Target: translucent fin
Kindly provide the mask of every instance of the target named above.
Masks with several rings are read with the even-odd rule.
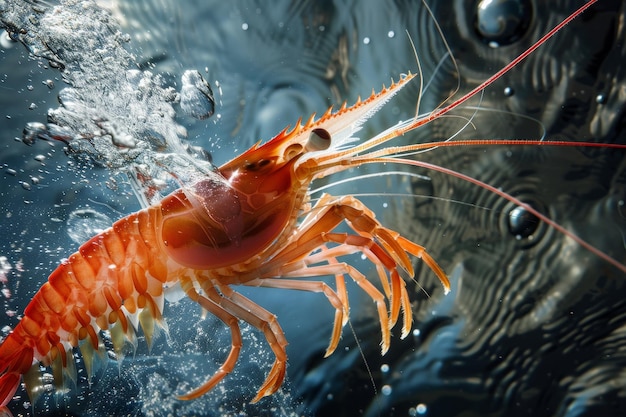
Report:
[[[38,399],[45,390],[41,372],[39,364],[34,364],[22,377],[25,387],[27,393],[29,397],[32,404],[35,404]]]
[[[76,387],[77,377],[76,362],[73,353],[72,349],[69,345],[65,347],[66,351],[65,356],[66,354],[66,362],[65,360],[66,365],[63,369],[64,378],[65,377],[71,381]]]
[[[130,346],[129,349],[129,352],[131,348],[133,357],[135,356],[138,344],[135,327],[129,326],[128,327],[125,336],[126,343]]]
[[[155,321],[149,303],[139,314],[138,318],[145,336],[147,345],[149,350],[151,350],[153,337],[155,334],[156,329],[155,326]]]
[[[98,350],[94,349],[93,345],[88,341],[86,340],[81,342],[80,348],[85,365],[89,382],[90,384],[96,370],[98,370],[103,367],[106,363],[106,352],[103,344],[101,342],[98,346]]]
[[[118,320],[115,324],[110,327],[111,340],[119,363],[121,363],[126,356],[131,355],[135,356],[137,345],[137,340],[135,331],[130,325],[125,333],[123,324]]]
[[[54,380],[54,385],[57,390],[61,390],[64,388],[64,384],[63,359],[61,354],[57,354],[50,364]]]
[[[154,304],[158,311],[155,315],[156,323],[160,329],[164,331],[166,338],[170,339],[169,338],[169,328],[165,320],[162,315],[164,306],[165,297],[162,295],[157,297],[153,297]]]
[[[151,349],[154,337],[158,335],[159,330],[162,329],[167,333],[169,333],[168,328],[162,317],[161,311],[162,312],[164,300],[162,296],[156,297],[154,298],[147,294],[143,294],[141,297],[145,297],[144,302],[137,303],[140,305],[144,305],[144,307],[138,315],[139,322],[146,338],[146,341],[149,349]]]
[[[110,333],[111,339],[118,362],[122,362],[126,354],[125,349],[125,333],[120,323],[116,322],[113,326],[110,327]]]

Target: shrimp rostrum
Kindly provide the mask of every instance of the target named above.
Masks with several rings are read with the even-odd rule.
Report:
[[[41,387],[40,364],[52,367],[55,379],[76,378],[72,349],[80,348],[88,374],[93,374],[93,360],[102,348],[101,331],[108,330],[115,350],[122,355],[126,343],[136,344],[136,333],[140,326],[149,344],[156,329],[163,324],[164,288],[179,285],[188,297],[224,322],[231,331],[231,351],[216,373],[199,387],[178,397],[186,400],[196,398],[212,389],[234,368],[242,345],[239,322],[243,320],[263,332],[275,356],[274,363],[253,402],[279,390],[285,375],[287,341],[275,316],[232,288],[237,285],[283,288],[323,293],[335,310],[334,324],[326,354],[330,355],[337,346],[350,309],[344,279],[353,279],[375,302],[382,335],[381,350],[386,353],[390,344],[390,331],[403,311],[402,336],[406,336],[413,325],[409,297],[400,271],[413,275],[411,256],[421,258],[434,272],[448,292],[450,284],[444,272],[423,248],[381,224],[370,209],[355,197],[324,194],[314,202],[310,198],[311,181],[376,159],[366,151],[380,142],[372,139],[353,147],[353,135],[362,123],[414,77],[409,75],[367,99],[333,113],[330,109],[317,122],[312,116],[304,125],[299,121],[292,130],[286,129],[262,146],[256,145],[210,174],[173,192],[158,203],[115,222],[111,228],[92,238],[59,265],[25,309],[22,319],[0,346],[0,405],[10,402],[22,378],[33,401]],[[340,258],[359,252],[375,265],[382,292],[360,271]],[[335,285],[303,278],[334,276]],[[343,222],[351,232],[341,233],[334,230]]]

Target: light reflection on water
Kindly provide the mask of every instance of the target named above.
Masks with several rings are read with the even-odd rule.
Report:
[[[402,342],[395,337],[389,354],[380,359],[378,327],[370,303],[362,303],[359,290],[351,287],[353,325],[377,386],[373,388],[348,327],[339,350],[330,358],[322,360],[333,315],[322,296],[284,291],[241,291],[277,314],[290,342],[289,380],[283,393],[254,406],[248,405],[271,360],[264,342],[256,332],[247,331],[238,370],[214,392],[190,404],[174,400],[192,372],[196,383],[212,370],[227,346],[227,335],[214,320],[200,321],[199,311],[185,301],[169,307],[170,341],[162,337],[150,353],[142,342],[135,358],[127,358],[118,372],[114,362],[98,382],[71,395],[62,405],[74,414],[105,415],[115,411],[132,415],[196,414],[201,415],[288,415],[293,413],[317,415],[422,415],[513,415],[576,415],[619,408],[625,399],[610,387],[623,385],[620,331],[626,307],[619,296],[623,276],[548,228],[535,235],[535,242],[517,242],[504,227],[510,206],[494,196],[429,172],[430,181],[389,180],[349,184],[333,192],[372,193],[390,190],[443,197],[445,201],[417,197],[363,198],[381,216],[424,245],[454,278],[455,291],[443,300],[429,271],[419,269],[418,282],[433,296],[429,299],[415,287],[416,335]],[[177,112],[175,122],[186,129],[189,143],[208,149],[218,166],[259,139],[265,140],[300,117],[363,95],[416,66],[405,29],[415,42],[427,79],[434,78],[422,101],[423,111],[437,106],[457,84],[450,61],[434,72],[445,50],[423,6],[409,2],[319,3],[258,5],[229,2],[160,2],[111,3],[107,5],[133,39],[128,47],[142,65],[179,90],[182,72],[195,68],[210,83],[216,97],[216,113],[207,120],[195,120]],[[91,208],[113,220],[140,207],[124,177],[85,161],[67,158],[61,146],[39,141],[29,148],[14,140],[28,121],[44,121],[64,83],[59,73],[30,60],[19,45],[3,49],[1,97],[6,109],[0,127],[4,137],[1,153],[3,208],[1,252],[14,268],[6,272],[11,298],[5,298],[5,310],[20,312],[58,260],[71,252],[66,221],[73,211]],[[574,23],[530,60],[487,92],[479,105],[538,118],[550,137],[625,142],[617,120],[623,109],[618,93],[625,80],[618,41],[625,35],[608,31],[620,10],[608,11]],[[541,203],[557,221],[623,260],[624,215],[618,210],[625,194],[624,157],[615,153],[516,148],[506,149],[439,150],[428,155],[429,161],[471,173],[516,195]],[[477,38],[472,28],[472,9],[458,1],[452,11],[435,8],[434,12],[458,60],[464,90],[498,69],[575,7],[569,4],[540,5],[526,35],[508,47],[494,49]],[[480,111],[464,135],[475,138],[537,138],[543,128],[538,123],[512,115]],[[416,87],[395,99],[371,125],[387,126],[415,111]],[[451,135],[464,121],[446,118],[406,140],[430,140]],[[594,61],[597,45],[612,44]],[[379,373],[381,363],[389,364],[391,372]],[[600,103],[591,99],[601,93],[608,97]],[[1,317],[0,327],[17,321]],[[600,388],[596,397],[590,388],[591,381]],[[45,407],[57,407],[49,398]]]

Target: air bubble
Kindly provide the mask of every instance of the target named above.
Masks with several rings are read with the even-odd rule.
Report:
[[[363,44],[368,45],[370,43],[370,39],[369,37],[365,37],[364,39],[363,37]]]
[[[210,152],[203,148],[198,146],[193,146],[189,145],[187,149],[187,150],[191,156],[192,155],[194,158],[206,161],[210,163],[212,162],[212,157],[210,153]]]
[[[182,77],[182,83],[180,105],[182,110],[188,115],[197,119],[203,120],[213,115],[215,107],[215,102],[213,92],[209,85],[197,70],[186,70]]]
[[[395,36],[395,32],[392,30],[390,30],[387,35],[390,38],[394,38]]]
[[[392,391],[393,391],[391,386],[389,385],[383,385],[381,389],[381,393],[385,396],[387,396],[391,395]]]
[[[86,209],[79,209],[72,212],[69,216],[67,222],[67,232],[70,238],[77,244],[82,244],[87,241],[92,237],[100,233],[110,227],[112,223],[111,218],[90,208]]]
[[[14,46],[17,42],[13,39],[10,36],[8,32],[4,31],[0,34],[0,47],[4,49],[8,49]]]
[[[22,137],[22,142],[28,145],[33,145],[35,141],[38,137],[46,138],[48,136],[47,127],[43,123],[35,122],[30,122],[25,125],[23,130]]]
[[[523,207],[518,206],[509,212],[508,219],[509,232],[519,239],[530,237],[537,229],[540,222],[538,218]]]
[[[244,22],[241,26],[242,30],[247,31],[249,27],[249,25],[248,24]]]
[[[475,30],[485,43],[494,48],[511,44],[520,39],[527,31],[529,27],[532,14],[532,8],[530,0],[483,0],[478,3],[475,20]]]

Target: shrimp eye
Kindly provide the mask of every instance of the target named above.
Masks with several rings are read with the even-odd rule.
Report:
[[[330,133],[326,130],[321,128],[317,128],[312,130],[308,140],[306,146],[307,151],[318,151],[325,150],[329,148],[331,144],[331,137]]]

